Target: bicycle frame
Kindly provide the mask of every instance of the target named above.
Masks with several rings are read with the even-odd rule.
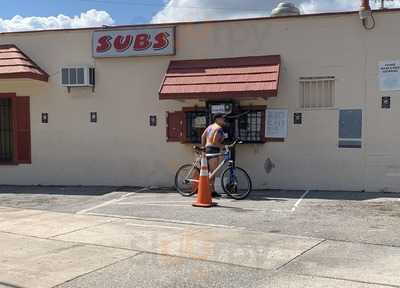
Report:
[[[213,154],[206,154],[207,162],[209,158],[224,156],[223,160],[217,167],[209,176],[210,179],[213,179],[222,169],[225,165],[225,164],[229,163],[234,166],[234,162],[235,161],[231,160],[231,154],[230,149],[226,148],[224,152]],[[193,162],[193,166],[186,177],[185,176],[185,181],[192,183],[200,182],[198,181],[200,180],[192,179],[190,177],[195,167],[200,168],[201,161],[201,157],[197,157],[195,161]],[[232,178],[235,175],[231,175]]]

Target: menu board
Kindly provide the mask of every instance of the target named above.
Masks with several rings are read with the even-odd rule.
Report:
[[[398,60],[396,61],[388,61],[380,62],[379,65],[379,80],[380,90],[383,91],[389,91],[400,90],[400,61]]]
[[[267,120],[266,127],[266,137],[269,138],[287,138],[288,132],[288,110],[276,109],[268,109],[266,115],[267,113],[266,122]]]

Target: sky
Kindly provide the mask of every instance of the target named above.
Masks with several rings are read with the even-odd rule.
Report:
[[[0,0],[1,7],[0,12],[0,31],[6,32],[15,31],[91,27],[96,27],[104,25],[118,25],[152,23],[161,23],[185,21],[194,21],[268,16],[273,8],[281,1],[269,0],[139,0],[16,0]],[[305,13],[357,10],[360,0],[291,0]],[[387,1],[386,7],[391,8],[400,8],[400,0]],[[378,5],[371,0],[371,5],[377,9]]]

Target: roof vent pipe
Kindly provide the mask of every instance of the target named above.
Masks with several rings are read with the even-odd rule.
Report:
[[[360,19],[362,20],[362,23],[365,29],[370,30],[372,30],[375,26],[375,20],[372,14],[371,5],[370,7],[369,0],[361,0],[359,12]]]
[[[297,16],[301,14],[300,9],[296,7],[296,5],[290,2],[282,2],[278,4],[278,6],[274,9],[273,9],[271,13],[271,17],[278,17],[293,16]]]

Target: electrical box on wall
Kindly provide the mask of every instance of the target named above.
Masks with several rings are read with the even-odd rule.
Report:
[[[301,125],[303,121],[303,114],[298,112],[296,113],[294,113],[293,116],[294,116],[293,120],[295,125]]]
[[[381,107],[383,109],[390,109],[391,107],[391,97],[389,96],[384,96],[383,98],[382,96],[382,100]]]

